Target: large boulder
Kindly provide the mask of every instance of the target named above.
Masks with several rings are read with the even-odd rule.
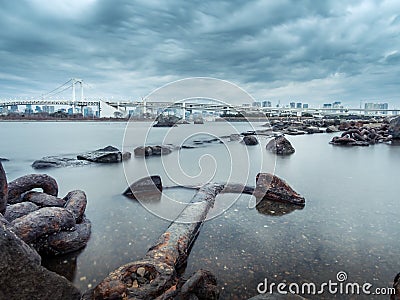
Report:
[[[141,197],[146,198],[149,196],[156,195],[160,195],[162,191],[163,187],[162,186],[162,182],[160,176],[154,175],[155,176],[151,176],[140,179],[131,184],[122,194],[130,198],[141,200],[143,198]]]
[[[266,148],[269,151],[279,155],[289,155],[294,153],[295,151],[294,147],[291,144],[284,136],[278,136],[280,137],[276,137],[267,143]]]
[[[102,163],[116,163],[130,158],[131,156],[129,152],[126,152],[122,153],[119,149],[112,146],[107,146],[107,147],[90,152],[78,155],[77,158],[79,160],[86,160],[91,162]]]
[[[173,146],[167,145],[158,145],[154,146],[140,146],[134,149],[134,155],[138,157],[158,156],[170,154],[174,148]]]
[[[0,299],[16,299],[25,300],[54,299],[77,300],[81,297],[80,291],[76,288],[65,278],[49,271],[40,265],[40,256],[12,232],[7,227],[6,221],[0,219],[0,275]]]
[[[173,115],[166,116],[162,114],[161,114],[157,117],[156,122],[153,126],[154,127],[172,127],[177,126],[176,124],[182,119],[178,117]]]
[[[254,135],[243,136],[243,141],[245,145],[251,145],[249,146],[256,145],[259,143],[257,139]]]
[[[400,116],[391,120],[389,124],[389,128],[388,131],[389,135],[392,135],[392,139],[400,139]]]

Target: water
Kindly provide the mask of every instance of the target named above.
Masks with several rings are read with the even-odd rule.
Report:
[[[49,169],[44,172],[58,179],[61,197],[74,189],[83,189],[88,197],[87,217],[92,221],[92,235],[87,247],[78,253],[43,262],[46,266],[63,274],[82,290],[95,285],[111,271],[124,264],[141,258],[171,222],[154,214],[173,219],[194,193],[189,190],[169,190],[159,202],[151,203],[146,207],[121,195],[129,183],[150,173],[161,175],[165,185],[179,184],[200,184],[206,180],[254,183],[255,174],[260,171],[275,172],[306,198],[306,208],[279,216],[279,206],[263,213],[247,207],[255,201],[250,196],[220,195],[212,214],[213,218],[205,223],[189,257],[186,275],[201,268],[210,270],[217,276],[222,299],[246,299],[257,294],[257,284],[267,278],[269,282],[312,282],[319,283],[335,280],[338,271],[345,271],[348,276],[347,282],[370,283],[375,287],[388,287],[400,269],[398,259],[399,223],[400,205],[398,199],[400,186],[397,182],[400,175],[400,147],[377,145],[365,148],[342,148],[329,145],[330,134],[288,137],[296,149],[296,153],[289,157],[277,157],[265,151],[266,138],[261,138],[261,146],[247,147],[237,142],[211,143],[199,148],[176,151],[164,157],[152,157],[148,159],[132,158],[126,165],[116,164]],[[0,129],[2,139],[0,156],[11,160],[3,163],[9,180],[28,173],[38,172],[29,167],[33,161],[47,155],[69,155],[111,145],[131,151],[145,140],[149,123],[135,123],[128,129],[127,137],[124,141],[125,123],[65,122],[1,122]],[[210,134],[195,135],[200,131],[218,136],[251,129],[247,124],[237,123],[235,128],[225,123],[207,123],[203,125],[182,125],[173,129],[162,128],[152,129],[147,138],[149,144],[171,143],[176,144],[192,134],[197,136],[186,141],[189,145],[195,139],[210,138]],[[369,296],[373,300],[387,297]],[[326,294],[325,299],[331,299],[335,296]],[[313,299],[324,298],[319,295]]]

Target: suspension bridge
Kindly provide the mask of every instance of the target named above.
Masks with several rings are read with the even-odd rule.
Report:
[[[77,112],[78,107],[82,113],[85,107],[94,107],[98,112],[99,117],[115,116],[126,117],[131,109],[137,111],[142,115],[148,114],[153,115],[157,114],[161,110],[173,109],[181,111],[181,115],[185,116],[187,112],[191,114],[195,111],[205,111],[217,113],[261,113],[273,116],[282,116],[295,115],[300,116],[306,113],[322,116],[326,115],[345,114],[374,115],[396,115],[400,113],[400,109],[373,109],[351,108],[312,108],[262,107],[249,106],[248,104],[238,105],[231,105],[207,99],[189,99],[185,101],[170,102],[156,101],[147,101],[145,98],[140,101],[112,101],[105,99],[101,99],[89,100],[84,98],[84,85],[90,86],[80,78],[72,78],[61,85],[54,89],[39,96],[24,100],[0,100],[0,107],[7,110],[11,107],[26,106],[68,106],[73,108],[73,113]],[[76,98],[77,88],[80,93],[79,99]],[[66,97],[65,92],[73,93]]]

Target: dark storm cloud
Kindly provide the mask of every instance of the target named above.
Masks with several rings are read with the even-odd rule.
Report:
[[[257,98],[287,101],[294,98],[317,104],[328,99],[339,100],[353,104],[361,100],[398,101],[400,97],[398,85],[400,52],[400,3],[396,1],[260,1],[99,1],[45,1],[34,0],[30,1],[1,1],[0,22],[0,63],[1,97],[36,95],[48,91],[72,77],[82,78],[92,86],[86,92],[87,96],[111,96],[136,99],[149,93],[154,89],[173,80],[195,76],[209,76],[231,81],[246,89]]]

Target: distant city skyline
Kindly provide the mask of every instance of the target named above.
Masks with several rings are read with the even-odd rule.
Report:
[[[400,2],[395,0],[383,1],[364,0],[358,1],[333,0],[321,1],[235,1],[225,2],[203,1],[199,3],[175,1],[110,1],[82,0],[22,1],[3,1],[0,16],[1,31],[0,60],[0,99],[37,97],[73,77],[82,78],[88,84],[86,97],[135,100],[145,97],[154,90],[173,81],[189,77],[211,77],[229,81],[244,89],[259,102],[265,99],[274,103],[306,102],[311,106],[320,106],[326,103],[338,101],[357,108],[361,102],[387,102],[391,106],[400,106],[400,92],[398,81],[400,74]],[[238,104],[241,100],[232,98],[232,104]]]

